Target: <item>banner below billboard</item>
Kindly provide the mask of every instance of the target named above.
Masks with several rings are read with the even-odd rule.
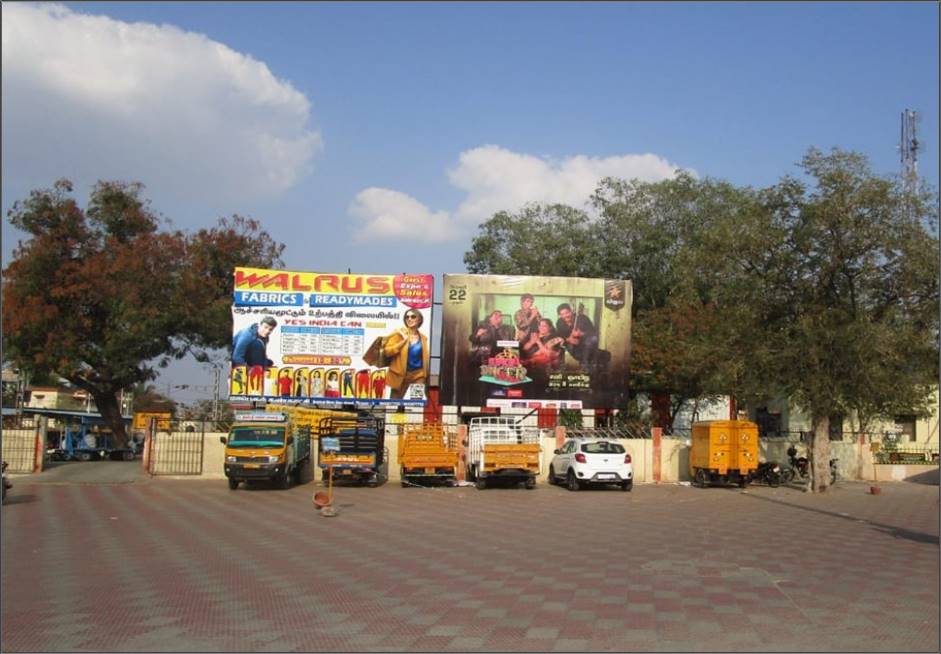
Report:
[[[445,275],[443,285],[441,402],[455,405],[531,409],[568,409],[617,408],[627,405],[632,291],[631,281],[578,278],[490,275]]]
[[[431,314],[433,303],[433,277],[429,274],[368,275],[283,271],[240,267],[234,270],[233,329],[229,399],[274,402],[302,402],[326,406],[425,405],[429,375]]]

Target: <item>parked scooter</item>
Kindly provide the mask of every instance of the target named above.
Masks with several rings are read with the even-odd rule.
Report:
[[[807,480],[810,474],[809,461],[807,457],[796,457],[797,451],[795,447],[792,446],[787,449],[787,454],[789,458],[789,466],[781,470],[781,480],[785,483],[789,483],[796,478],[802,480]],[[838,471],[838,458],[829,459],[830,479],[831,485],[835,484],[839,478]]]
[[[8,489],[12,488],[12,484],[7,477],[6,470],[8,466],[7,462],[3,461],[2,464],[2,498],[0,498],[0,503],[5,502],[5,499]]]
[[[766,483],[771,487],[778,487],[782,480],[782,471],[780,466],[776,462],[771,461],[767,462],[759,463],[757,468],[751,478]]]

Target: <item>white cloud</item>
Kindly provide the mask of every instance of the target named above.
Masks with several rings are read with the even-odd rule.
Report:
[[[354,235],[354,239],[361,242],[375,237],[390,238],[410,238],[429,242],[449,240],[452,236],[448,229],[450,221],[446,212],[433,213],[426,206],[407,195],[393,190],[372,187],[364,190],[357,194],[349,210],[349,214],[366,225]]]
[[[556,160],[518,153],[493,145],[486,145],[461,153],[457,166],[448,172],[449,179],[454,186],[465,192],[465,198],[454,211],[433,211],[419,201],[403,193],[389,189],[369,188],[359,193],[350,208],[350,214],[361,223],[354,237],[361,241],[372,234],[392,238],[406,238],[438,241],[462,238],[475,227],[500,210],[515,211],[530,203],[559,203],[584,208],[598,183],[604,176],[653,182],[673,177],[680,170],[678,166],[654,154],[625,155],[602,158],[579,155]]]
[[[151,189],[183,201],[202,201],[225,196],[233,202],[276,194],[294,185],[310,168],[313,157],[322,149],[321,134],[308,128],[310,105],[306,97],[287,82],[277,79],[265,64],[200,34],[183,31],[173,26],[122,22],[105,17],[80,14],[62,6],[4,3],[2,9],[2,87],[4,177],[43,187],[62,176],[89,183],[101,179],[141,180]]]

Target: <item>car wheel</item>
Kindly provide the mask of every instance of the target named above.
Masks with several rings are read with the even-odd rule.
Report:
[[[632,480],[628,480],[621,483],[621,490],[627,492],[628,492],[632,490],[633,482]]]
[[[567,487],[569,491],[577,491],[581,488],[581,484],[575,475],[574,470],[573,472],[570,468],[567,475]]]
[[[235,490],[238,488],[239,484],[239,480],[231,478],[229,478],[228,481],[228,486],[230,490]]]
[[[556,478],[554,466],[550,465],[548,476],[547,480],[549,484],[553,484],[554,485],[558,483],[558,481]]]

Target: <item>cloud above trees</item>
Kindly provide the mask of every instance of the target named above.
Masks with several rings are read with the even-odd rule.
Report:
[[[559,203],[583,208],[601,179],[608,177],[657,181],[673,177],[681,168],[655,154],[630,154],[607,157],[579,155],[556,159],[515,152],[495,145],[485,145],[461,153],[456,166],[447,173],[451,184],[466,194],[459,205],[451,211],[434,211],[415,198],[396,190],[372,187],[357,193],[348,211],[356,223],[354,238],[364,240],[374,237],[412,239],[432,242],[465,238],[477,226],[499,211],[515,211],[530,203]]]
[[[323,146],[321,134],[308,126],[311,111],[308,99],[288,82],[277,78],[265,64],[202,35],[167,25],[128,22],[79,13],[60,5],[5,3],[2,9],[2,69],[3,153],[5,181],[33,185],[36,178],[51,181],[65,175],[79,184],[90,184],[100,179],[147,180],[148,189],[183,201],[202,202],[226,193],[232,201],[251,200],[282,192],[297,183],[308,171]]]

